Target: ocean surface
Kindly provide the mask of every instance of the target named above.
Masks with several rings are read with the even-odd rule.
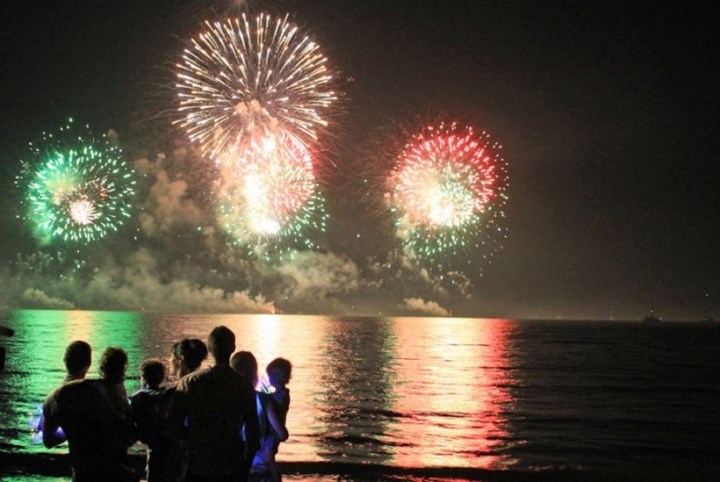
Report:
[[[666,474],[683,474],[682,480],[720,477],[720,323],[681,322],[557,321],[451,318],[363,318],[275,315],[144,314],[129,312],[45,311],[24,310],[1,313],[0,323],[17,331],[13,338],[0,338],[8,357],[4,373],[0,373],[0,454],[7,463],[0,465],[1,480],[26,481],[67,480],[48,473],[32,474],[33,468],[18,469],[18,461],[41,460],[64,450],[49,450],[31,440],[30,421],[47,393],[60,384],[64,375],[62,359],[65,346],[74,339],[86,339],[95,349],[90,375],[96,376],[99,357],[106,346],[121,346],[129,353],[128,393],[140,388],[137,367],[145,357],[168,357],[170,345],[183,337],[205,338],[212,327],[225,324],[237,334],[237,348],[255,352],[261,367],[279,355],[294,362],[288,427],[292,437],[281,445],[278,459],[291,473],[285,480],[525,480],[522,474],[620,474],[637,481],[633,474],[655,474],[658,481]]]

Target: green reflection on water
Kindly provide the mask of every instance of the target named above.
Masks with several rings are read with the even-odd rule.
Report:
[[[41,405],[47,395],[61,384],[65,376],[63,357],[66,346],[74,340],[85,340],[93,347],[92,365],[87,377],[99,377],[98,369],[100,357],[107,346],[135,347],[143,331],[144,320],[141,314],[130,312],[57,311],[38,310],[17,310],[7,314],[8,324],[17,330],[15,336],[8,339],[8,358],[1,386],[12,401],[9,413],[0,414],[0,422],[6,427],[18,427],[7,435],[9,445],[26,446],[31,438],[31,423],[37,416]],[[138,386],[135,367],[139,364],[142,354],[131,349],[129,357],[127,388],[131,390]],[[26,448],[31,451],[46,451],[40,442]],[[22,396],[16,396],[4,387],[6,383],[15,390],[22,390]]]
[[[128,368],[125,386],[129,391],[137,388],[137,368],[146,354],[129,348],[137,346],[143,335],[145,320],[141,314],[134,312],[79,312],[88,317],[85,321],[91,331],[88,341],[94,350],[94,364],[88,376],[99,376],[98,367],[103,351],[110,346],[118,346],[125,349],[128,353]]]

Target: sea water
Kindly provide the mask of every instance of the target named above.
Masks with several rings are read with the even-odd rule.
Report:
[[[294,470],[327,474],[360,473],[354,480],[379,480],[379,476],[361,474],[367,466],[388,474],[386,480],[419,480],[505,471],[615,471],[622,473],[673,471],[688,474],[720,471],[720,326],[713,323],[669,322],[650,324],[635,322],[433,318],[363,318],[273,315],[146,314],[130,312],[44,311],[21,310],[3,313],[0,323],[17,331],[14,337],[0,339],[8,354],[5,371],[0,376],[0,451],[8,458],[58,452],[31,442],[30,420],[48,392],[60,384],[64,376],[63,353],[68,342],[83,338],[95,349],[90,376],[96,376],[99,358],[105,346],[122,346],[129,354],[128,393],[139,388],[138,366],[145,357],[168,357],[171,344],[186,336],[204,339],[214,326],[224,325],[235,331],[238,349],[253,351],[262,367],[279,355],[292,361],[291,404],[288,420],[290,439],[281,445],[278,460]],[[306,480],[352,480],[316,475]]]

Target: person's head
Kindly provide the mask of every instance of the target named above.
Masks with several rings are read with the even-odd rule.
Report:
[[[78,379],[84,378],[91,364],[91,348],[89,344],[84,341],[77,340],[70,343],[66,348],[63,359],[69,378]]]
[[[176,343],[172,346],[172,367],[174,375],[181,377],[198,369],[202,363],[207,358],[208,352],[207,347],[202,340],[195,338],[186,338]]]
[[[100,373],[102,378],[110,382],[122,382],[124,379],[128,361],[127,353],[121,347],[113,347],[111,346],[106,349],[102,356],[100,363]]]
[[[157,389],[165,379],[166,372],[165,365],[160,359],[147,359],[140,365],[141,379],[142,384],[147,386],[152,389]]]
[[[229,363],[230,356],[235,350],[235,335],[230,329],[224,326],[216,326],[210,333],[208,337],[208,349],[217,362],[224,362]]]
[[[266,370],[270,384],[277,388],[285,387],[288,384],[291,377],[292,366],[290,362],[283,358],[276,358],[267,365]]]
[[[232,356],[230,364],[234,371],[238,373],[243,379],[249,382],[254,386],[257,386],[258,376],[258,366],[256,358],[251,352],[245,351],[239,351]]]

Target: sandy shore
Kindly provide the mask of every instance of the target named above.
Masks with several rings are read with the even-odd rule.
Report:
[[[679,480],[697,482],[714,482],[720,479],[720,468],[710,468],[706,471],[695,473],[669,468],[659,469],[651,473],[628,466],[627,470],[615,471],[588,471],[572,469],[526,470],[489,470],[466,468],[408,468],[370,464],[360,464],[329,462],[285,462],[280,464],[283,474],[305,476],[310,480],[312,475],[323,476],[343,476],[343,480],[366,481],[413,481],[417,482],[444,481],[528,482],[599,482],[640,481],[675,482]],[[65,454],[43,454],[9,453],[0,453],[0,475],[33,475],[49,477],[70,477],[69,465]],[[130,456],[133,465],[140,474],[144,466],[144,454],[136,453]]]

